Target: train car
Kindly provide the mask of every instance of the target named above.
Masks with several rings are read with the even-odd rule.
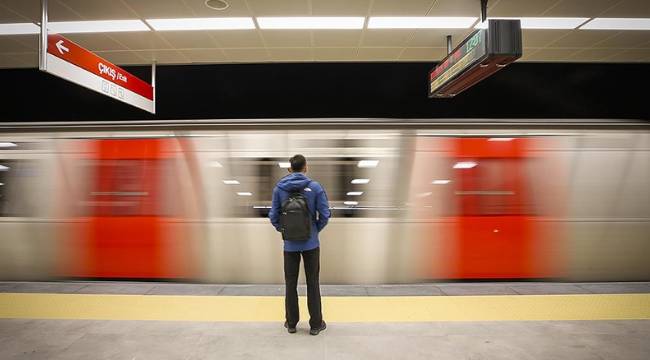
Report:
[[[415,122],[407,127],[336,123],[319,126],[281,122],[252,129],[249,122],[196,127],[163,124],[146,131],[127,128],[55,127],[38,132],[4,131],[0,142],[16,146],[0,147],[0,256],[1,279],[40,279],[63,278],[178,280],[217,283],[282,283],[282,241],[267,219],[273,185],[287,172],[286,160],[297,152],[309,158],[309,176],[324,184],[334,216],[322,235],[322,283],[350,284],[369,283],[403,283],[473,279],[508,280],[512,279],[587,280],[647,280],[650,276],[650,131],[642,127],[588,125],[578,128],[557,122],[539,129],[522,122],[518,131],[488,124],[458,128]]]

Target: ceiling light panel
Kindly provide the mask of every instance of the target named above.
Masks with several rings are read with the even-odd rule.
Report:
[[[521,29],[575,29],[590,18],[578,17],[496,17],[494,18],[488,18],[488,20],[492,19],[511,20],[521,20]],[[482,29],[487,27],[487,21],[485,22],[480,22],[474,27],[478,29]]]
[[[48,22],[48,28],[51,32],[58,33],[92,33],[115,32],[150,31],[149,27],[140,20],[100,20],[96,21],[78,21],[56,22]]]
[[[218,18],[183,18],[161,19],[148,19],[144,20],[156,31],[181,31],[204,30],[242,30],[255,29],[255,25],[252,18],[248,17],[220,17]]]
[[[223,180],[223,183],[227,185],[236,185],[240,184],[240,182],[236,180]]]
[[[36,34],[40,32],[40,27],[32,23],[8,23],[6,24],[0,24],[0,35],[13,35],[32,34]]]
[[[0,148],[13,148],[18,146],[14,143],[10,142],[0,142]]]
[[[582,30],[650,30],[650,18],[595,18],[579,28]]]
[[[278,166],[281,168],[290,168],[290,162],[278,162]]]
[[[358,205],[358,202],[356,201],[344,201],[344,205],[353,206]]]
[[[368,184],[370,181],[370,179],[354,179],[350,182],[353,184]]]
[[[368,29],[437,29],[470,28],[477,21],[477,17],[370,17],[368,24]]]
[[[362,29],[364,25],[365,17],[258,17],[257,20],[260,29]]]
[[[346,195],[351,196],[360,196],[364,193],[361,191],[349,191],[351,192],[347,192]]]

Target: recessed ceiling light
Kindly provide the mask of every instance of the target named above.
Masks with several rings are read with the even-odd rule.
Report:
[[[356,201],[344,201],[344,205],[352,206],[357,205],[358,205],[358,202]]]
[[[10,169],[9,167],[4,165],[0,165],[0,171],[6,171]]]
[[[346,195],[351,196],[359,196],[363,194],[363,192],[361,191],[350,191],[349,193],[348,191]]]
[[[255,29],[255,25],[251,17],[219,17],[217,18],[183,18],[161,19],[148,19],[144,20],[156,31],[180,31],[203,30],[238,30]]]
[[[650,18],[595,18],[579,28],[582,30],[650,30]]]
[[[289,168],[290,166],[290,162],[278,162],[278,166],[281,168]]]
[[[432,181],[432,184],[437,185],[441,185],[448,184],[452,181],[451,180],[445,179],[437,179]]]
[[[252,196],[252,193],[250,192],[237,192],[237,195],[242,196]]]
[[[77,21],[55,22],[48,22],[48,29],[55,33],[90,33],[113,32],[149,31],[150,31],[150,28],[140,20],[98,20],[96,21]]]
[[[353,184],[368,184],[370,181],[370,179],[354,179],[350,182]]]
[[[257,17],[257,22],[261,30],[262,29],[362,29],[364,24],[365,18],[363,17]]]
[[[264,206],[256,205],[252,207],[255,209],[269,209],[272,207],[270,206]]]
[[[368,29],[437,29],[448,28],[470,28],[476,21],[478,17],[370,17],[368,23]]]
[[[357,166],[360,168],[374,168],[378,166],[379,160],[362,160],[360,161],[359,161]]]
[[[521,29],[575,29],[590,18],[576,17],[495,17],[491,17],[487,20],[493,19],[512,20],[521,20]],[[488,21],[480,22],[474,28],[481,29],[487,28]]]
[[[478,165],[477,164],[476,162],[469,161],[466,161],[462,162],[458,162],[452,167],[455,169],[469,169],[474,167]]]
[[[0,142],[0,148],[10,148],[18,146],[15,143],[9,142]]]
[[[227,1],[223,0],[205,0],[205,5],[209,8],[214,10],[221,11],[228,9],[230,5]]]
[[[236,185],[240,184],[240,182],[236,180],[223,180],[223,183],[227,185]]]
[[[489,138],[488,141],[505,142],[511,141],[515,139],[513,138],[500,137],[497,137],[493,138]]]
[[[12,35],[31,34],[35,34],[40,33],[40,27],[33,23],[6,23],[4,24],[0,24],[0,35]]]

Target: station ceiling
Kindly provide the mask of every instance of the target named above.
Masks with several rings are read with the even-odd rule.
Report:
[[[119,65],[149,64],[154,60],[161,64],[303,62],[322,61],[371,61],[436,62],[446,55],[446,35],[452,35],[455,45],[474,30],[474,25],[463,29],[368,29],[368,19],[376,16],[479,17],[479,0],[226,0],[229,5],[226,10],[218,11],[207,7],[204,0],[49,0],[49,22],[104,20],[190,18],[223,17],[249,17],[255,21],[252,30],[155,31],[148,26],[145,31],[88,33],[67,33],[66,37]],[[523,29],[524,55],[520,61],[543,62],[650,62],[650,30],[588,30],[578,29]],[[650,18],[650,0],[490,0],[487,17],[570,17],[599,18]],[[363,29],[350,30],[292,30],[260,29],[258,18],[278,16],[356,16],[365,18]],[[0,68],[38,67],[38,37],[34,34],[0,35]],[[40,21],[40,0],[0,0],[0,24],[19,23],[36,23]]]

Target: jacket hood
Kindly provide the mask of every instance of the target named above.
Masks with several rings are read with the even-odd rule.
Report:
[[[294,191],[301,190],[307,187],[311,179],[307,177],[304,173],[292,173],[279,180],[277,187],[281,189],[289,192]]]

